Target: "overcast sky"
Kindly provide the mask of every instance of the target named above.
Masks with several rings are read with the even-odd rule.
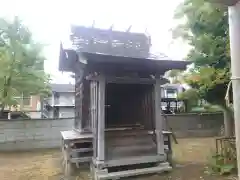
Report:
[[[101,28],[108,28],[114,23],[114,29],[121,30],[126,30],[131,24],[132,26],[131,31],[141,32],[145,32],[145,28],[152,37],[153,51],[164,53],[174,59],[183,59],[188,51],[188,46],[184,43],[180,41],[173,41],[171,35],[170,29],[175,26],[177,22],[173,18],[174,11],[178,4],[182,2],[182,0],[117,0],[71,0],[51,1],[43,0],[39,1],[35,0],[0,0],[1,7],[0,16],[5,17],[9,17],[17,15],[27,24],[32,31],[36,39],[41,42],[47,44],[45,51],[47,59],[45,66],[45,70],[51,74],[55,82],[62,83],[68,83],[69,79],[67,75],[63,75],[57,71],[58,66],[59,46],[60,40],[66,40],[68,37],[70,24],[78,24],[88,26],[90,26],[95,19],[95,26]]]

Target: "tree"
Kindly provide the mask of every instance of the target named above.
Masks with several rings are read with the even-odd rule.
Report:
[[[177,69],[174,69],[167,71],[164,76],[172,83],[174,84],[175,83],[179,83],[182,79],[182,71]]]
[[[0,19],[0,104],[0,111],[1,115],[6,106],[11,106],[19,104],[14,98],[23,94],[28,96],[29,95],[40,95],[42,96],[47,95],[50,89],[49,84],[50,76],[44,72],[44,56],[41,54],[43,46],[33,41],[31,33],[27,27],[16,17],[15,17],[13,21],[8,21],[4,19]]]
[[[175,15],[176,18],[185,18],[186,21],[175,28],[172,35],[176,38],[180,37],[187,41],[191,46],[193,47],[186,58],[194,63],[194,68],[185,77],[186,82],[192,87],[196,89],[200,97],[212,104],[221,106],[224,113],[225,133],[227,136],[231,136],[233,132],[232,118],[232,114],[230,110],[227,106],[224,98],[227,90],[227,85],[230,80],[230,61],[228,29],[228,14],[226,8],[209,3],[204,0],[185,0],[177,9]]]

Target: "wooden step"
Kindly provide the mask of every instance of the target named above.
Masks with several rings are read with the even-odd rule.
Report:
[[[96,174],[98,180],[116,179],[121,178],[135,176],[143,175],[147,174],[158,173],[165,172],[173,170],[172,169],[169,164],[170,163],[164,163],[157,166],[155,167],[145,168],[130,170],[121,171],[117,172],[106,173],[102,173]]]
[[[69,160],[73,163],[78,163],[87,162],[91,162],[92,158],[92,156],[88,156],[90,157],[82,157],[72,158]]]
[[[78,153],[85,152],[89,152],[93,151],[93,148],[83,148],[79,149],[71,149],[71,153]]]
[[[145,145],[149,144],[150,145],[155,144],[153,140],[153,137],[151,135],[147,136],[146,135],[141,137],[137,136],[133,137],[126,137],[128,136],[122,137],[106,137],[106,141],[105,141],[107,146],[123,146],[140,145]]]

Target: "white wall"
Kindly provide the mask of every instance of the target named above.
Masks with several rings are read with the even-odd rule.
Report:
[[[59,111],[60,115],[60,118],[71,118],[75,116],[75,111],[74,107],[60,107]]]
[[[59,93],[60,97],[59,95],[59,104],[62,105],[67,105],[71,106],[75,104],[74,97],[75,99],[74,93],[67,92],[65,93]],[[56,102],[55,103],[56,105]]]
[[[47,102],[50,103],[48,104],[52,106],[53,105],[58,105],[69,106],[73,106],[75,103],[75,96],[74,92],[61,92],[59,93],[59,97],[58,101],[55,97],[55,100],[54,97],[53,93],[52,96],[47,99]]]

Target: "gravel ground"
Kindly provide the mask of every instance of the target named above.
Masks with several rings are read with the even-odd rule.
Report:
[[[61,165],[60,161],[61,153],[59,150],[45,150],[47,151],[26,152],[22,152],[0,153],[0,180],[63,180],[65,179],[62,173]],[[200,139],[179,139],[179,144],[174,146],[174,158],[177,163],[177,167],[171,173],[160,175],[144,176],[130,179],[149,180],[214,180],[228,180],[235,179],[235,177],[225,177],[213,176],[207,175],[204,171],[208,158],[212,151],[214,146],[214,138],[202,138]],[[82,170],[78,172],[76,176],[71,179],[75,180],[85,180],[90,179],[89,172],[86,170]]]

